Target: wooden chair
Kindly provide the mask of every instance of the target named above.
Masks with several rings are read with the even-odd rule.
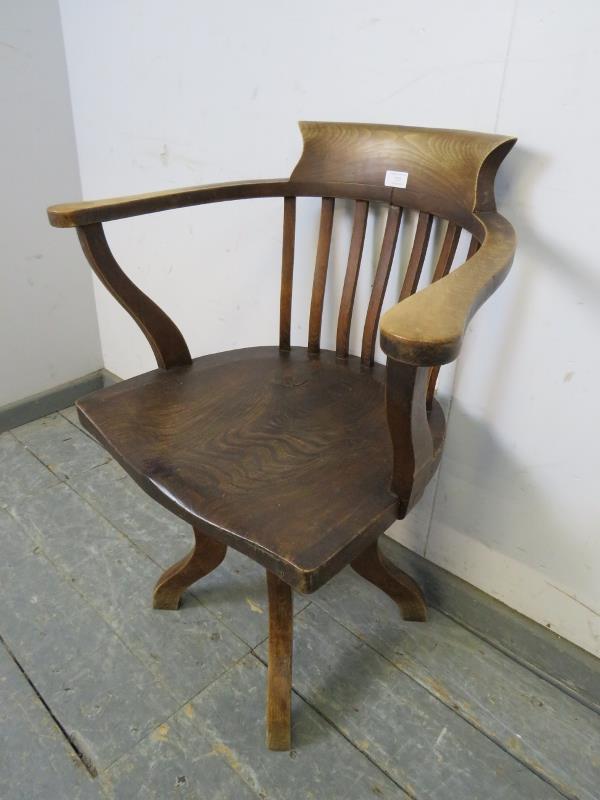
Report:
[[[289,750],[292,648],[292,588],[310,594],[348,564],[397,602],[405,620],[426,620],[424,597],[415,583],[386,560],[378,548],[378,537],[417,503],[440,461],[446,421],[433,393],[439,366],[457,358],[468,320],[508,273],[515,247],[513,227],[495,211],[493,186],[496,171],[516,139],[472,132],[379,125],[302,122],[303,153],[289,179],[227,183],[49,208],[49,220],[54,227],[76,227],[84,253],[96,275],[143,330],[160,368],[93,393],[77,403],[80,420],[149,495],[193,526],[196,542],[190,554],[164,572],[154,589],[154,608],[177,609],[183,590],[219,566],[230,545],[266,567],[269,603],[267,742],[270,749]],[[183,337],[173,321],[126,277],[110,251],[103,229],[103,222],[174,208],[257,197],[283,197],[283,238],[279,346],[235,350],[192,359]],[[290,329],[297,196],[322,197],[307,347],[290,346]],[[319,347],[335,202],[338,197],[354,200],[354,219],[339,313],[335,353]],[[363,330],[361,357],[349,355],[349,333],[370,203],[387,206],[387,222]],[[418,209],[418,220],[399,301],[381,317],[380,338],[388,366],[373,363],[382,305],[404,209]],[[445,228],[430,286],[417,291],[435,217]],[[466,263],[450,272],[462,229],[472,236]]]

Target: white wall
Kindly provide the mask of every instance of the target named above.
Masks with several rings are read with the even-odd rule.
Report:
[[[595,1],[535,0],[501,4],[493,0],[402,2],[395,0],[306,0],[300,3],[226,1],[218,4],[152,0],[91,4],[65,0],[61,4],[84,195],[89,198],[228,179],[286,176],[300,153],[297,119],[351,120],[466,128],[515,134],[521,139],[498,181],[501,207],[519,230],[520,246],[512,277],[475,320],[467,339],[450,416],[449,436],[439,481],[408,520],[394,526],[393,535],[417,551],[591,651],[600,654],[600,535],[595,483],[599,473],[597,413],[593,403],[598,363],[600,284],[596,249],[594,155],[600,124],[593,98],[600,60],[593,36],[600,23],[600,7]],[[124,267],[179,323],[195,354],[246,345],[276,342],[281,201],[268,200],[187,210],[110,224],[108,235]],[[100,288],[96,295],[105,366],[124,377],[154,367],[149,348],[129,319]],[[299,247],[295,288],[294,340],[304,343],[315,239]],[[332,341],[333,289],[340,285],[347,241],[336,239],[327,306],[329,324],[325,344]],[[312,200],[304,200],[301,233],[312,232],[319,209]],[[350,207],[342,202],[335,216],[342,233],[348,231]],[[371,274],[364,266],[358,304],[364,309]],[[382,219],[370,229],[366,252],[374,251]],[[392,275],[388,305],[400,281]],[[443,386],[447,393],[454,375],[447,369]]]
[[[58,3],[51,0],[0,0],[0,186],[0,342],[0,406],[29,397],[99,369],[102,363],[91,279],[73,237],[50,228],[44,211],[49,203],[80,195],[77,159]]]

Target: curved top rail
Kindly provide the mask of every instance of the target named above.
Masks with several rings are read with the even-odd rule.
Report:
[[[445,217],[468,227],[472,211],[495,211],[493,185],[496,172],[503,159],[516,141],[514,137],[455,130],[355,123],[299,122],[304,144],[303,152],[289,179],[272,179],[210,184],[102,200],[54,205],[47,210],[50,223],[56,227],[75,227],[166,210],[229,200],[296,195],[343,197],[384,202],[400,206],[415,208]],[[388,171],[406,174],[406,186],[398,189],[388,177]]]
[[[290,182],[301,186],[334,183],[359,185],[363,187],[364,199],[386,200],[394,205],[417,208],[460,222],[467,219],[473,211],[495,211],[493,185],[497,168],[516,141],[514,137],[457,130],[357,123],[299,122],[304,144],[303,153],[290,178]],[[404,177],[407,185],[398,187],[398,180]],[[389,172],[401,173],[396,179]]]

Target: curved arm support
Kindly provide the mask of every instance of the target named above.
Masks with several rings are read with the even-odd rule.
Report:
[[[386,388],[386,411],[393,449],[393,467],[391,489],[399,498],[398,517],[402,518],[421,496],[437,464],[440,448],[435,446],[426,406],[426,398],[429,376],[429,369],[405,364],[390,358],[387,363]]]
[[[100,223],[96,223],[77,228],[80,243],[87,259],[96,275],[113,296],[130,315],[141,329],[153,350],[159,367],[167,369],[172,367],[191,363],[191,357],[186,343],[180,331],[171,319],[126,276],[113,256]]]
[[[481,248],[464,264],[445,277],[391,308],[382,317],[380,327],[381,347],[388,356],[404,363],[421,366],[435,366],[451,362],[458,356],[467,324],[478,309],[506,277],[512,263],[516,242],[514,229],[504,217],[494,212],[474,215],[474,232],[482,242]]]

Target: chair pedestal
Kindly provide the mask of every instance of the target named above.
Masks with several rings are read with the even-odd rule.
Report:
[[[293,597],[291,587],[272,572],[266,570],[269,608],[269,642],[266,715],[266,743],[270,750],[287,751],[291,746],[291,704],[293,637]],[[153,606],[157,609],[175,610],[179,607],[181,596],[187,588],[215,569],[223,560],[227,550],[226,546],[203,534],[194,527],[195,545],[189,554],[166,570],[155,585]],[[375,541],[357,558],[351,563],[352,568],[360,575],[387,594],[399,606],[403,619],[413,621],[425,621],[427,614],[425,600],[418,585],[384,556]]]
[[[153,597],[153,605],[154,609],[175,610],[179,607],[182,593],[191,585],[214,570],[225,558],[227,547],[213,538],[205,535],[194,527],[195,544],[190,553],[167,569],[161,576],[155,586]]]
[[[360,575],[383,591],[399,606],[403,619],[409,621],[427,621],[427,612],[425,600],[421,590],[414,580],[400,570],[382,554],[377,541],[371,545],[356,559],[351,563],[351,567]]]

